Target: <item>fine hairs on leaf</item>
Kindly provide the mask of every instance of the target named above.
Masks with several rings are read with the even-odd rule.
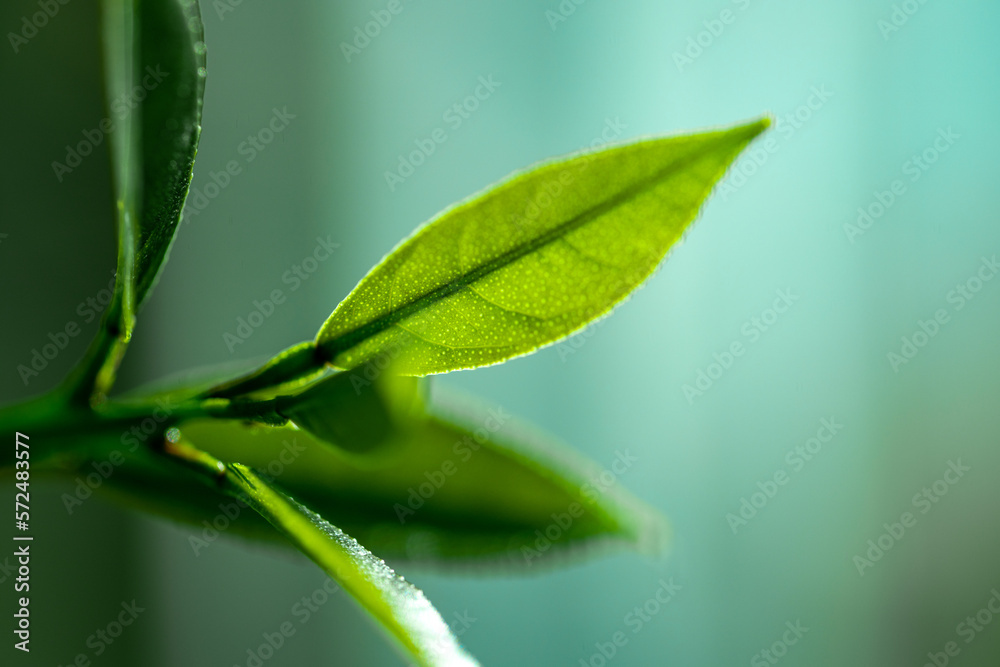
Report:
[[[115,460],[115,474],[105,479],[99,492],[134,507],[199,527],[225,500],[237,498],[253,509],[231,525],[231,534],[295,548],[316,563],[365,611],[408,661],[427,667],[476,664],[425,596],[382,561],[522,573],[555,566],[614,546],[655,553],[662,550],[669,530],[661,515],[619,487],[600,488],[592,482],[604,468],[550,437],[526,426],[499,406],[476,404],[444,394],[426,376],[500,363],[562,340],[611,312],[648,279],[690,227],[713,188],[745,147],[771,124],[767,117],[726,128],[640,140],[558,158],[522,170],[445,210],[407,237],[365,276],[323,323],[314,339],[290,347],[249,372],[218,369],[116,396],[110,393],[143,304],[157,280],[180,224],[198,146],[206,75],[206,50],[198,0],[100,0],[107,103],[140,85],[147,94],[108,136],[118,252],[115,292],[96,337],[81,362],[52,393],[0,410],[0,426],[39,434],[30,465],[72,478],[102,461]],[[16,462],[12,451],[0,453],[0,473],[13,474]],[[552,539],[538,540],[556,516],[568,520]],[[626,469],[635,459],[626,447],[613,453]],[[208,545],[191,534],[195,554]]]

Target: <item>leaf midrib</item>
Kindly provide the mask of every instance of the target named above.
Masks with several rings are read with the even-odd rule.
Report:
[[[462,274],[453,280],[413,299],[401,307],[327,341],[318,341],[318,349],[322,350],[326,361],[331,362],[340,354],[347,351],[405,319],[449,297],[462,289],[534,252],[644,193],[667,176],[709,156],[713,153],[702,147],[688,156],[678,159],[651,175],[551,229],[540,236],[529,239],[492,259]],[[722,133],[719,138],[726,138],[730,133]]]

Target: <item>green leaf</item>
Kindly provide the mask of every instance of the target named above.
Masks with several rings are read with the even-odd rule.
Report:
[[[101,12],[107,115],[100,128],[108,130],[118,247],[115,293],[103,317],[101,327],[84,358],[59,390],[73,403],[88,404],[109,392],[133,331],[136,311],[148,294],[175,235],[189,184],[199,135],[205,72],[205,49],[199,8],[196,0],[102,0]]]
[[[517,174],[445,211],[408,238],[366,276],[325,322],[317,337],[317,345],[332,365],[350,369],[382,355],[391,355],[397,373],[423,375],[498,363],[564,338],[609,311],[651,274],[694,219],[705,198],[739,152],[770,124],[767,118],[726,130],[642,141],[549,162]]]
[[[370,454],[399,444],[411,427],[410,422],[419,418],[421,403],[418,379],[387,373],[370,373],[378,369],[364,368],[339,373],[318,382],[298,394],[279,397],[276,402],[277,412],[320,440],[354,453]]]
[[[219,459],[243,463],[268,474],[300,500],[386,558],[431,564],[486,565],[514,571],[550,565],[610,548],[630,547],[654,554],[663,548],[668,528],[660,515],[622,490],[638,465],[627,447],[619,447],[598,465],[558,442],[523,425],[500,408],[488,408],[452,397],[435,388],[428,399],[430,415],[421,420],[410,420],[388,455],[362,457],[338,450],[293,427],[250,425],[233,420],[200,419],[180,425],[185,439]],[[100,488],[135,507],[185,521],[198,528],[191,545],[197,554],[202,522],[220,515],[221,494],[188,478],[187,471],[170,469],[143,447],[128,453],[116,439],[107,448],[121,450],[126,459]],[[227,531],[255,539],[274,539],[253,513],[243,513]],[[74,466],[77,475],[94,471],[89,459]],[[116,459],[106,450],[91,457],[98,462]]]
[[[198,0],[143,0],[139,5],[139,60],[135,68],[134,81],[145,96],[137,110],[141,119],[142,153],[142,198],[139,210],[138,245],[135,267],[137,307],[148,295],[175,236],[190,183],[200,132],[205,78],[206,50]]]
[[[103,0],[103,14],[107,107],[112,127],[109,141],[119,222],[120,264],[120,275],[132,279],[127,287],[126,313],[131,315],[146,297],[173,241],[189,186],[199,136],[205,75],[205,46],[199,6],[196,0]]]
[[[139,124],[132,114],[126,114],[111,126],[108,142],[112,169],[112,185],[115,204],[115,223],[118,248],[115,288],[111,302],[103,315],[99,332],[83,359],[57,392],[68,395],[70,402],[86,404],[95,396],[105,394],[114,382],[115,374],[127,347],[134,326],[136,305],[135,272],[138,238],[138,216],[142,193],[142,150]],[[134,0],[104,0],[101,7],[106,102],[109,113],[118,99],[127,99],[133,89],[137,63],[137,20]]]
[[[129,113],[111,128],[108,142],[111,152],[112,180],[115,202],[118,257],[115,303],[109,310],[127,336],[132,328],[135,307],[134,274],[138,237],[137,218],[142,192],[142,161],[140,127],[133,114]],[[109,114],[116,100],[129,98],[135,83],[137,27],[136,12],[133,0],[105,0],[102,5],[102,15],[106,101]]]
[[[226,464],[226,479],[241,492],[238,497],[245,498],[251,507],[285,535],[294,545],[322,568],[361,605],[400,646],[404,651],[421,665],[429,667],[470,666],[479,664],[463,650],[440,615],[420,590],[405,580],[355,540],[317,514],[280,491],[250,468],[239,464]]]

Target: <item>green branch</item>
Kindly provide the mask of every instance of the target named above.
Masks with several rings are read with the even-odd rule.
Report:
[[[33,400],[0,409],[0,432],[22,432],[35,439],[38,444],[34,450],[33,461],[40,461],[58,453],[84,450],[101,437],[120,437],[132,427],[150,418],[156,422],[156,433],[163,434],[170,428],[190,419],[205,418],[251,421],[274,425],[284,424],[288,420],[277,411],[277,399],[259,401],[242,399],[189,399],[172,404],[167,396],[150,396],[140,400],[115,402],[108,401],[93,407],[66,403],[64,396],[54,393]],[[0,452],[0,468],[14,463],[14,448],[3,448]]]

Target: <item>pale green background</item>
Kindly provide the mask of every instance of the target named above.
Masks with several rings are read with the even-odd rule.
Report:
[[[673,553],[659,561],[625,553],[526,578],[449,576],[409,571],[448,620],[465,611],[477,620],[460,638],[487,665],[578,665],[620,629],[629,637],[610,665],[746,665],[797,620],[810,629],[780,665],[922,665],[949,640],[960,641],[959,666],[995,664],[1000,652],[1000,618],[965,645],[955,626],[984,606],[1000,579],[998,448],[1000,280],[990,282],[957,313],[945,296],[1000,249],[1000,191],[996,186],[1000,5],[984,0],[930,1],[886,40],[876,23],[892,13],[891,2],[659,2],[588,0],[553,31],[546,16],[559,2],[411,2],[348,64],[339,46],[385,2],[244,3],[222,16],[204,3],[209,65],[203,137],[193,185],[200,189],[280,107],[297,117],[180,235],[155,295],[144,312],[123,375],[127,385],[198,365],[264,356],[309,336],[366,270],[420,221],[516,168],[588,145],[612,118],[626,124],[622,139],[795,112],[818,86],[833,94],[796,132],[771,132],[778,149],[736,192],[716,195],[687,239],[650,283],[570,354],[558,346],[508,364],[440,379],[536,422],[606,465],[625,447],[640,459],[620,482],[672,519]],[[148,610],[94,665],[246,665],[246,650],[287,619],[294,603],[323,584],[322,574],[309,564],[234,542],[217,543],[194,558],[185,530],[94,500],[67,517],[56,487],[36,497],[35,650],[27,661],[4,645],[2,664],[63,665],[86,648],[86,636],[112,619],[120,601],[134,598]],[[75,318],[76,304],[100,290],[114,264],[106,156],[93,156],[59,185],[49,165],[102,117],[94,9],[88,1],[74,0],[16,55],[3,39],[3,70],[0,274],[3,287],[0,398],[12,400],[54,385],[86,347],[81,336],[26,390],[15,371],[48,334]],[[374,627],[345,598],[325,605],[266,665],[400,665]],[[327,234],[341,247],[233,356],[221,339],[298,262]],[[862,578],[851,561],[957,458],[972,470]],[[785,464],[785,453],[814,434],[822,417],[835,417],[845,428],[734,536],[724,517]],[[502,84],[407,181],[390,193],[382,174],[443,122],[442,114],[489,74]],[[689,404],[681,389],[734,341],[748,342],[740,327],[771,304],[780,288],[801,297],[706,393]],[[941,307],[953,317],[912,362],[893,372],[885,356]],[[849,243],[842,226],[899,177],[908,190],[864,235]],[[683,590],[636,635],[623,617],[671,576]],[[902,173],[904,163],[949,127],[961,137],[916,183]],[[727,8],[736,18],[681,72],[672,57]],[[15,31],[35,3],[17,0],[0,9],[1,32]]]

